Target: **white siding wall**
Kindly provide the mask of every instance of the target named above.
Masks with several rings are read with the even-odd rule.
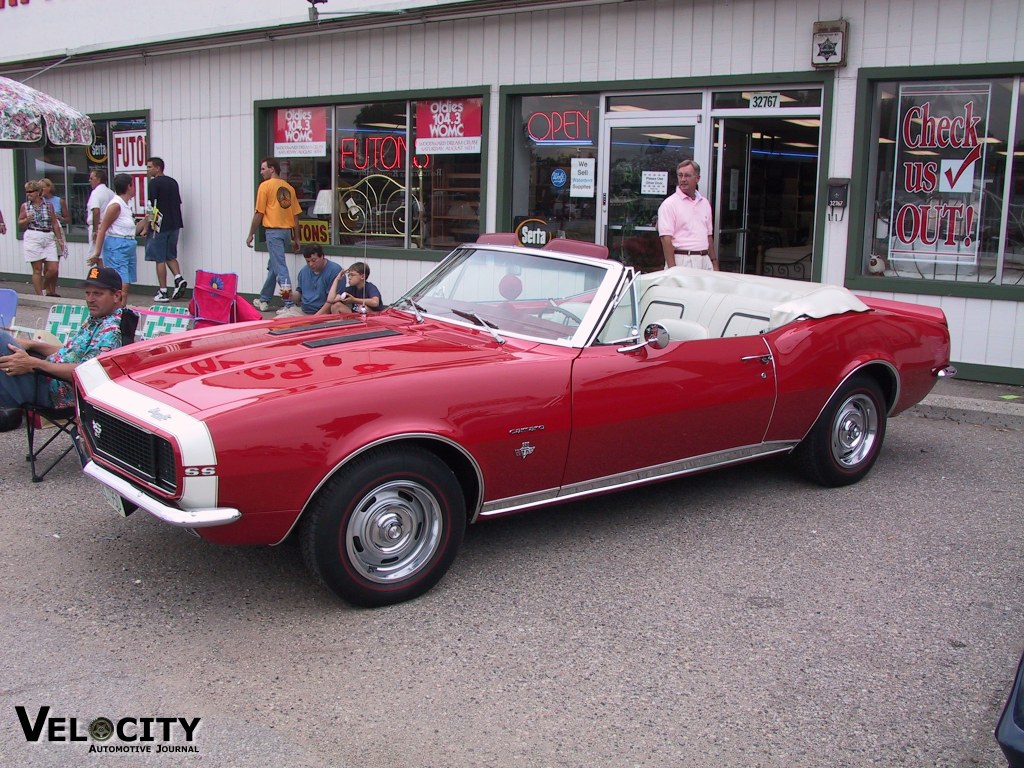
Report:
[[[168,173],[179,180],[186,205],[181,251],[187,273],[198,267],[239,273],[243,292],[255,292],[263,282],[265,257],[244,247],[253,196],[254,161],[263,149],[253,147],[253,101],[480,85],[488,87],[495,108],[499,85],[604,81],[809,70],[811,23],[840,18],[849,20],[848,67],[837,72],[829,176],[851,176],[857,67],[1017,61],[1024,59],[1024,10],[1017,0],[824,0],[641,0],[631,3],[500,15],[484,18],[278,40],[211,51],[123,60],[85,68],[70,63],[34,79],[32,84],[90,113],[150,110],[151,152],[165,158]],[[1018,303],[920,297],[945,309],[950,319],[957,360],[988,365],[1024,367],[1024,313]],[[389,299],[397,296],[430,268],[430,262],[369,259],[375,281]],[[829,223],[823,236],[825,281],[842,283],[849,220]],[[10,234],[0,239],[0,272],[25,273],[18,241]],[[61,267],[63,276],[81,277],[85,245],[72,245],[72,258]],[[0,184],[0,207],[13,223],[17,204],[11,184]],[[498,114],[491,112],[488,167],[496,168]],[[12,152],[0,151],[0,179],[13,177]],[[488,181],[488,228],[494,227],[495,180]],[[140,258],[140,278],[152,283],[151,270]]]

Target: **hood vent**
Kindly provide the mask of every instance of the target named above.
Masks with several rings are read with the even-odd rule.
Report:
[[[387,329],[377,330],[339,336],[302,342],[303,346],[310,348],[318,348],[342,344],[359,341],[382,338],[401,335],[398,331]]]
[[[277,336],[285,335],[329,328],[343,327],[355,325],[362,325],[364,321],[355,319],[345,320],[326,321],[313,324],[296,326],[268,331],[268,335]]]

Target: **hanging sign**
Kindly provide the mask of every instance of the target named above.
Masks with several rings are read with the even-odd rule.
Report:
[[[417,102],[415,150],[417,154],[450,154],[479,153],[481,149],[482,125],[482,98],[464,98],[462,99],[437,99]]]
[[[147,131],[112,131],[113,175],[124,173],[132,176],[135,193],[130,205],[133,215],[138,216],[144,215],[147,196],[147,182],[148,178],[146,170],[147,146]]]
[[[294,107],[276,110],[274,126],[274,154],[276,158],[297,157],[324,157],[327,152],[327,107]]]
[[[974,265],[977,261],[981,194],[985,186],[985,152],[991,87],[986,84],[915,84],[900,87],[891,217],[890,260],[943,264]]]

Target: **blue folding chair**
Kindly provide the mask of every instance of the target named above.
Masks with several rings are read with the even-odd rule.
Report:
[[[7,288],[2,288],[0,291],[0,327],[7,329],[11,329],[15,323],[18,301],[18,295],[17,291]]]

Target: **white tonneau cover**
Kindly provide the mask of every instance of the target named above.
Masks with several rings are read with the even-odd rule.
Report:
[[[641,277],[641,305],[645,303],[644,298],[653,287],[660,296],[671,295],[674,289],[691,296],[695,293],[735,297],[731,305],[749,303],[751,311],[758,309],[770,314],[770,328],[777,328],[801,317],[819,318],[851,312],[866,312],[870,308],[847,289],[837,286],[767,277],[675,267]]]

